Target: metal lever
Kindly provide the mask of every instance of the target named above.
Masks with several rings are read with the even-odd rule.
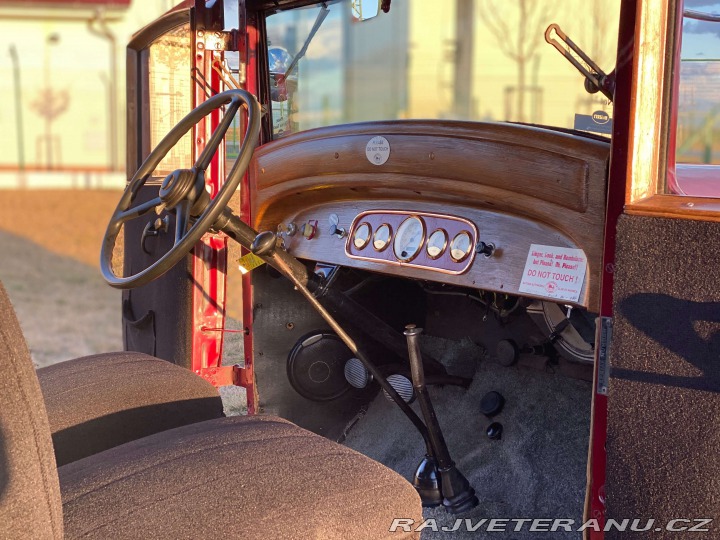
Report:
[[[591,93],[599,91],[612,102],[615,88],[615,78],[614,73],[607,74],[576,44],[562,31],[558,24],[553,23],[546,29],[545,36],[546,42],[554,47],[584,76],[591,86],[586,83],[586,90]],[[570,50],[577,54],[584,63],[580,62],[577,58],[570,53]],[[551,36],[554,31],[560,41]]]
[[[479,501],[465,476],[459,471],[452,460],[426,387],[424,371],[419,343],[419,339],[422,329],[411,324],[407,326],[404,333],[407,339],[409,357],[413,384],[428,433],[434,456],[437,462],[437,474],[440,479],[440,486],[443,506],[450,512],[455,514],[467,511],[478,505]]]
[[[169,224],[169,216],[167,215],[163,218],[157,218],[147,223],[144,228],[141,237],[141,245],[142,251],[149,255],[152,255],[146,246],[146,241],[148,237],[158,236],[160,232],[167,232]]]

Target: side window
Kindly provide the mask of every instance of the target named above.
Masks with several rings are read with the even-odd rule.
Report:
[[[670,193],[706,197],[720,197],[720,91],[720,1],[704,0],[685,0],[683,16],[679,68],[674,71],[680,75],[676,85],[675,103],[677,114],[674,155],[676,166],[674,170],[670,166],[668,186]]]
[[[150,147],[155,148],[160,141],[192,108],[192,86],[188,82],[188,75],[191,71],[191,33],[189,24],[185,24],[168,32],[153,42],[147,50],[149,102],[150,134]],[[192,135],[189,131],[168,154],[158,166],[156,174],[165,174],[187,165],[187,156],[192,155]]]

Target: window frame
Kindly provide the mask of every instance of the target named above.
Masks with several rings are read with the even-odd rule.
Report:
[[[671,173],[676,175],[675,150],[675,134],[677,115],[677,104],[674,100],[677,93],[679,78],[679,61],[684,0],[669,0],[666,4],[639,0],[631,97],[633,104],[630,121],[627,173],[630,180],[626,188],[625,213],[634,215],[691,219],[709,221],[720,221],[720,198],[687,196],[667,193],[667,188]]]

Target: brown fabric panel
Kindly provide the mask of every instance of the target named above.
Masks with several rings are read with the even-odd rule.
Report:
[[[54,459],[49,425],[40,389],[26,344],[13,309],[4,287],[0,283],[0,538],[5,539],[31,538],[36,539],[63,539],[62,512],[58,477]]]
[[[720,538],[717,522],[720,517],[720,330],[720,223],[623,215],[618,222],[616,267],[614,287],[614,318],[610,360],[611,372],[608,401],[607,462],[606,496],[608,517],[617,520],[640,518],[640,529],[651,517],[659,528],[672,519],[715,519],[705,537]],[[678,537],[678,532],[656,531],[652,526],[648,532],[607,531],[606,540],[632,538],[672,539]]]
[[[201,421],[223,417],[222,403],[217,391],[211,384],[188,370],[145,354],[133,352],[120,352],[95,355],[60,363],[37,370],[46,405],[58,466],[161,431]]]
[[[232,417],[191,425],[157,434],[61,467],[60,475],[66,525],[66,538],[103,539],[151,538],[155,539],[226,538],[263,539],[333,539],[376,540],[384,538],[419,538],[419,533],[388,534],[393,518],[423,519],[420,501],[415,489],[396,473],[358,453],[275,417]]]

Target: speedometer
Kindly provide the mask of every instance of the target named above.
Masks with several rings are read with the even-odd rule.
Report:
[[[393,248],[395,256],[399,261],[407,262],[415,258],[421,250],[425,239],[425,225],[422,219],[416,216],[411,216],[401,223],[396,233]]]

